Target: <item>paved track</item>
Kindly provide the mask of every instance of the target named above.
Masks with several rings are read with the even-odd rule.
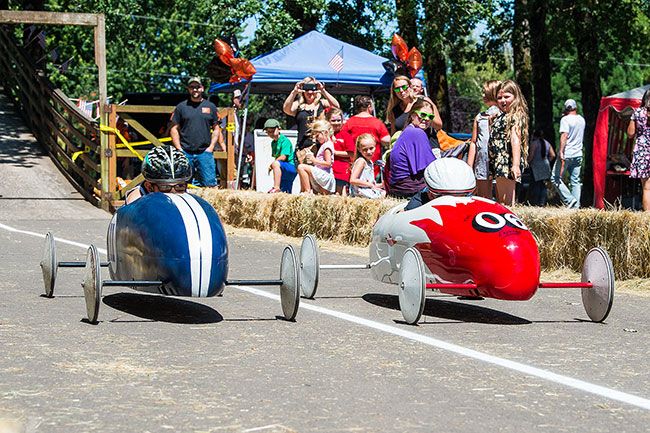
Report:
[[[55,299],[43,299],[39,263],[43,239],[11,228],[42,234],[51,229],[57,237],[105,248],[104,234],[110,216],[83,202],[49,162],[20,131],[21,126],[12,115],[0,114],[0,162],[3,178],[0,188],[0,367],[0,418],[19,419],[27,431],[60,432],[181,432],[310,432],[426,432],[542,431],[549,432],[642,432],[650,423],[650,376],[648,372],[648,297],[618,293],[612,313],[606,324],[587,323],[577,290],[547,290],[525,304],[494,301],[464,302],[442,295],[428,299],[423,324],[415,328],[401,324],[394,287],[374,282],[365,271],[324,271],[316,301],[303,301],[295,324],[275,319],[281,311],[278,301],[246,288],[227,288],[223,297],[204,300],[166,298],[115,288],[106,289],[97,326],[82,322],[85,310],[78,269],[60,270]],[[230,234],[231,278],[277,277],[282,244]],[[82,259],[84,248],[58,243],[60,259]],[[359,262],[359,257],[323,252],[322,263]]]

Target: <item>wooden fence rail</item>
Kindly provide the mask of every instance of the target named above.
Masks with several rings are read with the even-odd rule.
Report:
[[[134,149],[135,153],[124,147],[117,137],[117,120],[120,115],[144,138],[156,146],[161,144],[160,137],[149,131],[137,121],[138,114],[159,114],[162,119],[169,118],[174,106],[150,106],[108,105],[103,108],[108,114],[108,124],[103,126],[83,112],[60,90],[53,85],[25,54],[17,43],[11,26],[1,26],[0,32],[0,83],[38,141],[44,146],[54,162],[77,190],[92,204],[113,210],[123,203],[123,192],[143,179],[139,175],[125,188],[120,188],[117,181],[120,158],[137,158],[136,153],[142,156],[149,150],[145,148]],[[235,114],[233,108],[219,109],[219,117],[228,120],[224,132],[226,152],[214,152],[215,159],[222,160],[220,182],[222,187],[229,187],[235,178],[234,146]],[[108,135],[108,145],[105,152],[101,151],[100,134]],[[102,193],[101,178],[102,172],[107,176],[108,192]]]
[[[41,73],[36,70],[33,63],[17,45],[10,26],[0,28],[0,50],[3,54],[0,58],[0,79],[5,91],[16,107],[37,139],[46,149],[54,162],[77,190],[90,202],[97,206],[100,206],[100,197],[95,193],[100,174],[101,159],[99,149],[99,125],[87,117],[59,90]]]

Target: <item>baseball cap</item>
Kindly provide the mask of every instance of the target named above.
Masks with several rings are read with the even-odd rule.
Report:
[[[567,111],[575,110],[577,108],[577,104],[575,100],[573,99],[567,99],[564,104],[564,110]]]
[[[476,186],[476,180],[472,168],[465,162],[456,158],[450,157],[437,159],[428,165],[424,172],[424,179],[430,191],[439,195],[448,195],[465,196],[471,194]]]
[[[268,119],[264,124],[264,125],[263,129],[274,128],[280,128],[280,123],[275,119]]]
[[[202,85],[202,82],[200,77],[196,76],[195,77],[191,77],[187,82],[187,86],[191,85],[193,83],[197,83],[201,85]]]

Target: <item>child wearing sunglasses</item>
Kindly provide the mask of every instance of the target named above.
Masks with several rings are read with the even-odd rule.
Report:
[[[424,171],[429,164],[436,159],[432,150],[426,130],[430,128],[432,121],[436,118],[432,104],[424,99],[418,99],[413,105],[409,114],[409,123],[397,140],[389,155],[389,195],[400,198],[409,198],[416,194],[425,187],[424,178]]]

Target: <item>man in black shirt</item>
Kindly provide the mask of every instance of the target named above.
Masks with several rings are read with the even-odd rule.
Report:
[[[203,97],[204,87],[199,77],[193,77],[188,80],[187,87],[190,97],[177,105],[172,114],[171,120],[173,124],[170,133],[174,147],[184,151],[195,173],[193,183],[198,186],[213,187],[217,185],[216,176],[216,168],[213,153],[215,146],[219,144],[219,150],[224,151],[223,138],[219,124],[219,120],[216,106]]]

